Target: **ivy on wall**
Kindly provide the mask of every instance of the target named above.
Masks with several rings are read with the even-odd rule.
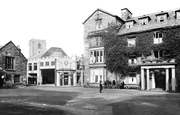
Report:
[[[176,69],[176,76],[180,81],[180,26],[168,27],[154,30],[150,30],[142,32],[131,34],[121,35],[117,35],[119,30],[120,26],[115,24],[111,24],[107,29],[96,34],[93,35],[96,36],[102,36],[104,42],[105,52],[106,66],[109,71],[116,74],[119,74],[123,77],[129,74],[130,71],[140,71],[140,67],[138,66],[129,66],[128,63],[128,59],[133,56],[134,57],[139,57],[146,56],[144,57],[151,55],[152,50],[163,50],[165,55],[164,55],[163,59],[166,60],[176,59],[176,64],[177,62]],[[153,41],[153,36],[155,32],[162,32],[163,34],[163,43],[159,44],[154,44]],[[136,46],[134,47],[128,47],[127,42],[127,38],[132,35],[136,37]]]

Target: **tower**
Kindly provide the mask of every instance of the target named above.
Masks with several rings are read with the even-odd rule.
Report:
[[[31,58],[37,54],[41,53],[45,51],[46,51],[46,40],[35,39],[34,38],[30,40],[29,41],[29,57]]]

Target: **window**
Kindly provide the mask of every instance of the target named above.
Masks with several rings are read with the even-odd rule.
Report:
[[[39,42],[38,47],[40,50],[41,48],[41,44]]]
[[[37,70],[37,63],[34,63],[34,70]]]
[[[5,68],[8,69],[14,69],[14,62],[15,58],[14,57],[6,56],[5,59]]]
[[[162,14],[164,15],[158,15],[157,18],[157,22],[164,22],[167,18],[167,14]]]
[[[44,63],[42,62],[40,62],[40,66],[44,66]]]
[[[133,65],[137,64],[137,60],[134,58],[132,58],[128,60],[129,64],[129,65]]]
[[[99,83],[100,80],[104,81],[103,80],[103,69],[90,69],[90,82],[93,83]]]
[[[51,61],[51,64],[52,66],[55,65],[55,61]]]
[[[163,50],[157,51],[156,50],[154,51],[153,52],[154,57],[158,59],[163,57],[164,53],[164,51]]]
[[[29,66],[29,71],[33,70],[32,69],[32,63],[29,63],[28,68]]]
[[[141,25],[147,25],[148,23],[148,18],[143,18],[145,19],[141,19],[139,20]]]
[[[133,21],[129,22],[126,22],[126,26],[125,24],[126,28],[132,28],[134,23]]]
[[[90,61],[91,65],[93,63],[103,63],[104,61],[104,50],[92,50],[94,51],[90,51]]]
[[[127,39],[128,45],[128,47],[132,47],[136,46],[136,38],[134,37],[130,37]]]
[[[180,11],[177,11],[176,14],[176,19],[180,19]]]
[[[93,37],[95,38],[91,38],[89,41],[89,46],[92,47],[98,47],[103,46],[102,38],[100,37]]]
[[[96,30],[98,30],[102,29],[102,19],[97,19],[96,22]]]
[[[159,32],[155,32],[157,33],[154,33],[154,44],[158,44],[162,43],[162,40],[163,34]]]
[[[49,66],[49,62],[45,62],[45,66]]]

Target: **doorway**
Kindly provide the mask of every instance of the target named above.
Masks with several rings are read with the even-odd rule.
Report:
[[[68,77],[69,77],[68,73],[65,72],[64,75],[64,85],[68,85]]]
[[[165,82],[166,78],[164,77],[166,76],[165,69],[156,69],[155,71],[154,69],[155,83],[156,88],[159,88],[165,90],[166,89]]]

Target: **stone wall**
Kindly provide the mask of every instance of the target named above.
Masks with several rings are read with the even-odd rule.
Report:
[[[96,31],[96,23],[95,18],[96,20],[96,16],[97,10],[84,24],[84,40],[83,38],[84,42],[84,63],[85,67],[84,76],[84,82],[88,82],[90,76],[88,75],[90,75],[89,66],[89,40],[87,39],[88,35],[89,32]],[[102,27],[103,29],[108,27],[108,24],[112,22],[116,22],[116,18],[103,12],[99,11],[100,15],[100,16],[102,19]]]
[[[19,49],[11,42],[8,43],[3,47],[0,49],[0,67],[5,70],[5,56],[10,56],[15,57],[15,69],[10,72],[13,72],[13,74],[19,74],[23,77],[26,77],[27,69],[26,71],[27,65],[26,67],[27,63],[27,60],[24,56],[20,51],[20,49]]]

